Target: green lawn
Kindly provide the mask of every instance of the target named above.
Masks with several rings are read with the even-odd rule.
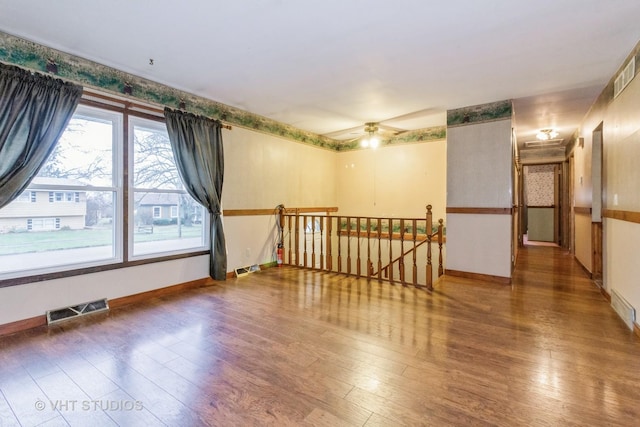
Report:
[[[21,253],[42,252],[57,250],[109,245],[113,244],[113,234],[111,228],[97,228],[95,229],[46,231],[11,233],[0,234],[0,255],[4,255]],[[202,225],[182,226],[182,237],[178,237],[178,225],[156,226],[153,227],[153,233],[142,233],[134,232],[134,243],[153,241],[172,240],[187,238],[200,237],[202,230]]]

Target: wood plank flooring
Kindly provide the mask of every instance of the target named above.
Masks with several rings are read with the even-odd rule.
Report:
[[[58,324],[0,338],[0,426],[236,426],[259,425],[377,426],[412,425],[457,426],[625,426],[640,425],[640,340],[627,329],[572,257],[556,247],[529,247],[521,251],[512,287],[444,276],[433,294],[407,287],[291,268],[274,268],[222,283]]]

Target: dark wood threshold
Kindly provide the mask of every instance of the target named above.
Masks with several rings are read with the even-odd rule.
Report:
[[[511,283],[511,277],[496,276],[477,273],[468,272],[446,269],[445,275],[469,279],[487,281],[491,282],[495,282],[499,284],[510,285]]]
[[[164,296],[191,289],[212,285],[216,283],[212,278],[208,277],[179,284],[127,296],[113,299],[108,301],[110,309],[117,308],[131,304],[145,302],[152,298]],[[34,328],[47,325],[46,315],[42,315],[1,325],[0,326],[0,336],[7,335]]]
[[[513,212],[512,208],[483,207],[446,207],[446,213],[459,214],[479,214],[502,215],[511,215]]]

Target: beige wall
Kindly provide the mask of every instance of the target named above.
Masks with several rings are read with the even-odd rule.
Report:
[[[462,214],[456,214],[448,213],[447,240],[447,260],[445,269],[502,277],[511,277],[511,244],[512,240],[511,229],[512,216],[508,215]]]
[[[103,298],[112,299],[199,279],[208,276],[208,255],[107,271],[9,287],[0,288],[0,301],[4,302],[0,311],[0,325],[20,320],[44,315],[47,310],[59,308]]]
[[[447,207],[472,207],[511,208],[513,203],[512,190],[512,138],[511,119],[448,128],[447,132],[448,136],[447,161],[450,172],[447,176]]]
[[[513,148],[511,119],[471,124],[448,128],[447,149],[447,208],[512,208]],[[512,242],[512,216],[507,214],[456,214],[448,213],[447,218],[447,264],[445,269],[510,278],[513,253]]]
[[[446,189],[446,139],[422,143],[382,147],[375,150],[359,150],[340,153],[336,154],[337,196],[337,205],[340,209],[339,214],[367,216],[424,218],[427,204],[431,204],[433,208],[434,220],[445,217]]]
[[[229,131],[223,131],[225,166],[225,178],[223,192],[223,209],[260,209],[273,208],[279,204],[283,204],[288,207],[311,206],[336,206],[335,152],[236,127]]]
[[[225,158],[225,179],[223,191],[223,209],[274,209],[274,215],[264,216],[224,217],[225,234],[228,254],[228,271],[232,271],[236,268],[249,265],[267,263],[275,260],[275,245],[277,241],[277,232],[275,218],[275,207],[281,203],[288,207],[330,207],[337,206],[336,193],[335,152],[303,144],[240,128],[236,127],[230,131],[225,130],[223,135]]]
[[[592,271],[591,242],[591,216],[588,214],[575,214],[574,220],[575,222],[575,256],[583,267],[590,272]]]
[[[576,206],[591,206],[590,164],[592,160],[592,133],[601,122],[603,126],[604,163],[602,180],[603,190],[603,209],[640,213],[640,169],[637,165],[640,154],[640,119],[638,113],[640,106],[640,79],[637,75],[618,97],[612,100],[596,104],[585,118],[579,130],[579,136],[584,137],[584,149],[576,147],[574,151],[576,158]],[[608,218],[604,218],[603,223],[604,243],[603,241],[604,263],[603,286],[611,293],[614,289],[633,306],[640,310],[640,291],[638,259],[640,236],[640,224]],[[579,230],[578,223],[583,221],[576,215],[576,255],[582,263],[586,258],[590,269],[590,231],[584,223]],[[579,183],[579,176],[584,176],[583,185]],[[604,90],[612,91],[611,85]],[[640,67],[636,59],[636,70]]]

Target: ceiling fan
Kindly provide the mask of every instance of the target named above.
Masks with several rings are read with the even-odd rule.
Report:
[[[396,136],[416,129],[402,128],[397,126],[393,126],[389,123],[399,122],[417,119],[422,117],[431,116],[444,110],[437,108],[427,108],[425,109],[409,113],[394,117],[378,122],[369,122],[350,128],[343,129],[323,134],[323,136],[340,140],[347,143],[357,140],[365,136],[371,137],[372,132],[379,135],[383,138]]]

